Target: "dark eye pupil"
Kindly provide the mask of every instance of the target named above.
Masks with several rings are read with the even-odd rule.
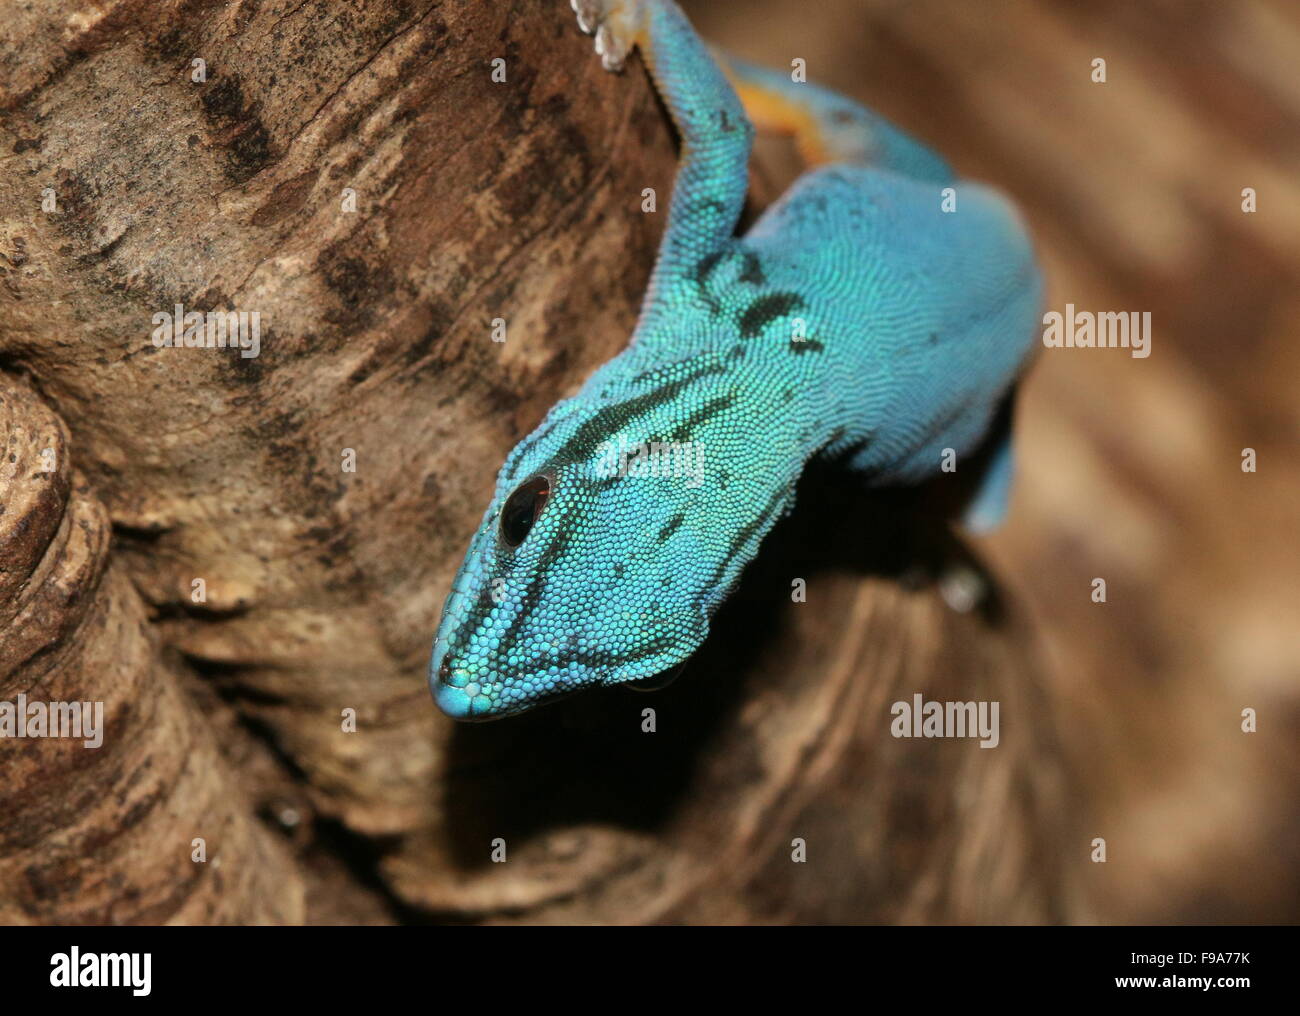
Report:
[[[550,495],[550,483],[547,477],[538,475],[527,480],[510,495],[501,512],[500,530],[503,541],[510,547],[517,547],[526,537],[544,508]]]

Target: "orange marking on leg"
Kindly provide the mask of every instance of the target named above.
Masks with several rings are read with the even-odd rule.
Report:
[[[792,135],[802,160],[810,167],[832,162],[833,158],[816,119],[809,110],[778,92],[729,76],[747,114],[757,129]]]

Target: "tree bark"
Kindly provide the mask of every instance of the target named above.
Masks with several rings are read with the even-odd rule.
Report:
[[[1014,613],[957,615],[931,589],[900,588],[908,560],[962,557],[921,502],[856,495],[843,478],[817,474],[678,684],[655,697],[596,692],[500,724],[458,727],[434,711],[424,673],[439,608],[505,455],[555,401],[626,344],[649,272],[663,216],[640,211],[644,187],[666,204],[676,158],[671,129],[638,62],[620,77],[604,73],[562,2],[408,4],[389,0],[365,6],[196,2],[33,5],[4,27],[0,197],[0,366],[8,463],[0,528],[0,698],[104,700],[109,726],[101,749],[56,740],[0,743],[7,784],[0,800],[0,919],[35,921],[991,921],[1060,918],[1070,903],[1058,865],[1063,780],[1030,635]],[[890,738],[890,705],[919,693],[928,699],[1000,699],[1007,723],[999,750]],[[175,309],[259,313],[260,352],[154,346],[155,316]],[[808,580],[808,603],[791,603],[792,578]],[[194,837],[207,837],[208,861],[190,860]],[[39,470],[43,448],[56,449],[56,472]]]
[[[222,757],[212,726],[184,691],[160,654],[141,600],[121,566],[109,563],[109,518],[83,477],[69,469],[65,428],[29,390],[5,377],[0,378],[0,413],[7,460],[0,469],[0,548],[0,625],[5,651],[0,660],[0,698],[7,702],[77,702],[87,711],[102,702],[103,717],[91,739],[6,739],[0,802],[0,920],[6,923],[277,922],[303,919],[303,883],[294,860],[279,841],[258,822],[230,764]]]

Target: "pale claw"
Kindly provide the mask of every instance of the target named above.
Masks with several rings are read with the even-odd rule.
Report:
[[[612,72],[622,68],[629,53],[635,44],[635,25],[640,12],[640,0],[570,0],[570,4],[577,16],[579,28],[585,33],[595,35],[595,50],[601,57],[603,67]]]
[[[598,0],[571,0],[571,6],[577,16],[579,27],[586,34],[592,34],[596,31],[604,5]]]
[[[615,71],[621,69],[631,47],[620,38],[617,33],[611,30],[607,24],[602,24],[597,32],[595,46],[597,53],[601,55],[603,65],[606,70]]]

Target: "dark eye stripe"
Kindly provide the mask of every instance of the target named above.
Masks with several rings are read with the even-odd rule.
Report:
[[[563,513],[552,520],[555,526],[555,537],[543,550],[535,565],[535,571],[517,600],[512,599],[511,605],[518,608],[518,613],[502,633],[499,655],[508,656],[515,646],[518,631],[540,604],[541,592],[547,578],[549,568],[565,553],[569,543],[570,532],[568,524],[575,509],[570,505],[567,513]],[[485,585],[469,610],[449,638],[449,645],[460,647],[464,645],[472,633],[479,631],[488,616],[498,605],[490,593],[490,585]]]
[[[551,666],[563,667],[571,663],[576,663],[594,670],[615,668],[636,663],[649,658],[671,647],[673,643],[671,638],[665,635],[656,635],[647,641],[618,652],[600,649],[593,649],[566,655],[558,653],[537,655],[529,664],[536,669],[523,672],[520,677],[521,681],[541,675]]]

